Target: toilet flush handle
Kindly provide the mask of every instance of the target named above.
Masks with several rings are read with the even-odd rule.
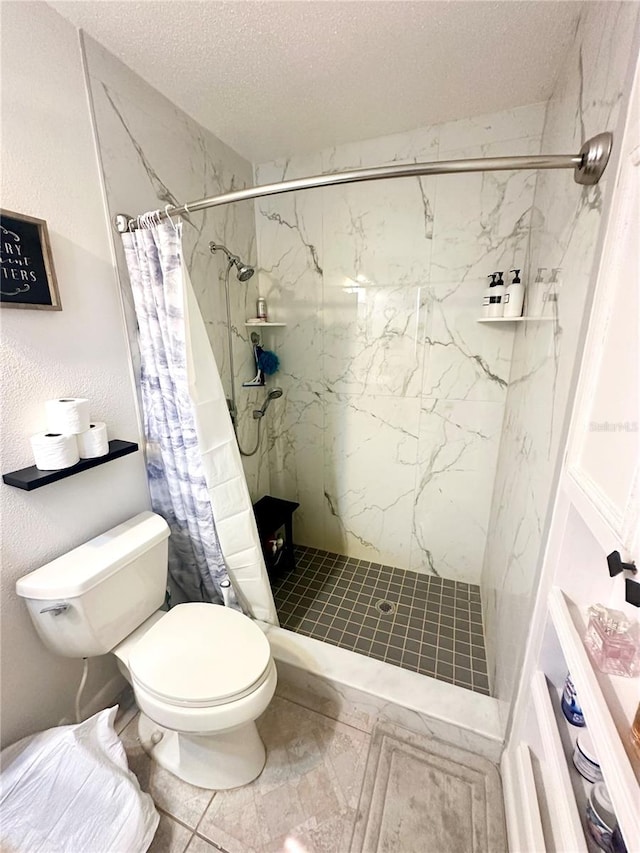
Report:
[[[44,613],[51,612],[54,616],[58,616],[65,612],[69,609],[70,605],[67,603],[61,603],[57,604],[51,605],[40,610],[40,613]]]

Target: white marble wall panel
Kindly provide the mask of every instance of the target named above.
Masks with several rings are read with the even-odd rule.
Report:
[[[497,143],[507,143],[503,154],[511,153],[511,141],[528,137],[536,138],[540,136],[546,106],[544,102],[531,105],[526,105],[494,113],[481,115],[449,122],[437,126],[441,159],[451,159],[449,151],[474,146],[482,146]]]
[[[415,489],[410,567],[417,571],[436,573],[457,580],[464,580],[477,574],[479,555],[483,554],[487,535],[495,470],[502,427],[503,405],[499,402],[456,401],[423,398],[419,432],[420,453],[417,466],[417,480]]]
[[[195,122],[91,38],[84,36],[85,46],[100,156],[105,182],[109,213],[135,214],[249,185],[253,182],[252,165]],[[230,382],[226,316],[223,285],[225,265],[222,255],[212,256],[208,248],[210,239],[223,243],[250,263],[256,264],[255,218],[252,203],[245,203],[213,209],[184,218],[183,239],[187,264],[225,388],[229,394]],[[232,274],[231,295],[234,357],[237,386],[254,374],[251,350],[244,320],[254,314],[258,289],[257,276],[241,285]],[[115,244],[134,364],[138,366],[135,317],[120,240],[116,235]],[[243,445],[252,443],[255,425],[249,414],[262,395],[261,390],[244,391],[238,387],[240,435]],[[250,491],[254,497],[268,490],[268,467],[259,470],[258,456],[244,461]]]
[[[343,287],[345,280],[365,281],[374,284],[392,281],[400,285],[428,280],[434,224],[433,215],[433,198],[436,181],[432,178],[404,178],[398,179],[340,186],[323,190],[325,285]]]
[[[524,265],[535,182],[532,173],[505,173],[498,176],[467,175],[425,179],[411,178],[336,187],[261,200],[256,208],[261,293],[269,298],[271,315],[290,324],[278,340],[283,367],[275,381],[297,388],[297,396],[283,399],[282,420],[270,419],[270,480],[283,496],[309,503],[296,531],[298,541],[365,559],[476,582],[480,577],[499,431],[510,369],[513,330],[477,324],[486,273]],[[371,165],[539,151],[543,106],[534,106],[342,146],[308,157],[260,166],[256,172],[258,182]],[[451,447],[464,447],[461,467],[450,471],[448,462],[429,487],[423,483],[431,459],[439,454],[439,413],[450,412],[456,426],[449,425]],[[314,405],[299,407],[305,394],[320,394],[324,409],[322,424]],[[473,508],[455,494],[457,489],[478,489],[478,506]],[[317,452],[309,449],[322,440],[323,472],[318,478]],[[425,413],[435,404],[437,412],[429,423]],[[296,424],[286,436],[285,423]]]
[[[323,269],[322,246],[322,209],[317,191],[308,191],[263,198],[256,201],[256,221],[260,236],[258,277],[260,293],[267,300],[269,319],[287,324],[286,330],[271,333],[269,343],[280,357],[281,369],[273,381],[286,387],[293,385],[310,390],[318,390],[322,385],[322,351]],[[320,156],[297,157],[295,162],[279,161],[256,168],[256,182],[261,184],[291,179],[321,172]]]
[[[490,677],[505,716],[508,711],[524,649],[538,575],[548,513],[564,445],[567,422],[574,391],[574,372],[581,355],[582,336],[590,308],[591,282],[598,236],[612,185],[611,168],[597,187],[578,187],[569,172],[541,172],[538,176],[535,198],[536,227],[533,231],[527,280],[532,281],[537,267],[561,268],[554,312],[556,321],[524,324],[516,332],[511,373],[482,580],[482,590]],[[636,60],[638,47],[638,7],[633,3],[586,4],[578,29],[547,108],[542,149],[551,152],[577,151],[589,136],[609,129],[615,134],[624,118],[624,101],[630,60]]]
[[[478,323],[480,295],[487,286],[486,282],[471,278],[463,282],[437,283],[430,286],[429,320],[425,342],[427,349],[423,376],[422,395],[426,397],[452,400],[504,402],[508,383],[513,343],[513,327],[505,324],[490,326]]]
[[[363,140],[326,149],[322,153],[322,172],[329,172],[392,163],[428,162],[437,159],[441,130],[445,125],[422,127],[409,131]],[[408,191],[420,193],[419,186],[412,186]],[[411,185],[415,179],[407,179]]]
[[[393,397],[414,397],[420,394],[422,383],[427,337],[428,317],[430,304],[427,285],[386,283],[382,281],[371,282],[361,279],[344,279],[342,285],[325,286],[324,372],[326,385],[338,393],[382,395]]]
[[[323,450],[324,408],[321,401],[323,387],[322,352],[323,273],[322,264],[322,210],[311,191],[256,200],[256,225],[261,234],[258,275],[260,292],[267,300],[269,319],[287,324],[285,328],[263,332],[264,346],[276,352],[280,360],[280,369],[268,384],[283,387],[283,397],[274,401],[269,410],[265,424],[269,435],[266,461],[269,470],[270,492],[273,496],[298,501],[300,506],[295,515],[295,532],[297,540],[314,547],[325,548],[323,476]],[[294,163],[279,161],[256,168],[256,183],[269,183],[321,172],[320,156],[298,157]]]
[[[485,288],[488,282],[487,274],[497,270],[507,271],[515,265],[522,268],[526,254],[536,173],[527,171],[488,172],[440,176],[436,177],[437,213],[434,224],[431,275],[431,282],[468,282],[483,281]],[[540,134],[536,136],[471,146],[440,152],[440,159],[466,159],[497,156],[504,154],[522,155],[538,153],[540,146]]]
[[[366,560],[408,567],[410,556],[410,537],[415,488],[420,402],[416,397],[382,397],[327,394],[325,398],[324,462],[325,530],[327,549]]]
[[[268,458],[271,492],[273,496],[297,501],[301,504],[295,514],[296,540],[318,548],[326,548],[324,478],[324,450],[323,443],[325,410],[323,398],[319,393],[291,384],[284,392],[283,398],[274,402],[269,411],[269,449]]]
[[[324,367],[326,384],[337,392],[398,396],[419,396],[424,357],[429,271],[433,230],[433,210],[434,180],[413,178],[342,186],[323,190],[324,324]],[[433,129],[426,128],[411,132],[342,146],[323,152],[322,163],[325,172],[393,162],[400,163],[437,160],[438,138]]]

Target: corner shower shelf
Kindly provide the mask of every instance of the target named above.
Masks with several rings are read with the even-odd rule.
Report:
[[[255,323],[245,322],[245,327],[254,329],[265,328],[281,328],[286,327],[286,323],[272,322],[265,322]]]
[[[138,443],[112,439],[109,443],[109,452],[104,456],[96,458],[82,460],[72,467],[58,470],[40,470],[36,466],[32,466],[2,475],[2,479],[5,484],[27,491],[35,490],[50,483],[64,479],[73,475],[138,451]]]

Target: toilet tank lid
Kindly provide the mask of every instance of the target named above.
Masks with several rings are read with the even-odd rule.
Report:
[[[71,598],[81,595],[104,580],[170,535],[169,527],[162,517],[150,511],[146,511],[105,532],[19,579],[16,584],[17,594],[21,597],[40,600]]]

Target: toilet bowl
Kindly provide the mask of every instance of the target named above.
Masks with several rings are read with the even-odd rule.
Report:
[[[153,616],[113,651],[121,665],[121,669],[132,685],[140,713],[138,732],[143,749],[159,764],[183,780],[200,787],[215,789],[228,789],[246,784],[256,778],[264,766],[266,755],[255,721],[266,709],[275,691],[277,676],[267,639],[261,629],[247,617],[230,609],[202,603],[187,603]]]
[[[183,780],[197,786],[212,789],[228,789],[249,783],[262,771],[266,753],[255,723],[272,699],[278,678],[267,638],[255,622],[235,610],[211,603],[185,603],[163,611],[168,566],[167,540],[170,532],[163,518],[146,511],[16,581],[16,593],[24,598],[38,634],[48,648],[62,656],[84,658],[113,653],[124,676],[131,683],[140,712],[139,734],[142,745],[152,759]]]

